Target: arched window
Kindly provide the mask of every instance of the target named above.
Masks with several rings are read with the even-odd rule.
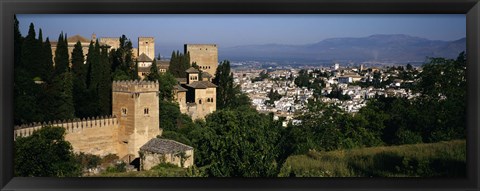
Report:
[[[200,98],[199,100],[199,104],[202,104],[202,100]]]
[[[147,115],[149,114],[149,108],[144,108],[144,114]]]
[[[121,112],[122,116],[126,116],[127,114],[127,109],[125,108],[121,108]]]

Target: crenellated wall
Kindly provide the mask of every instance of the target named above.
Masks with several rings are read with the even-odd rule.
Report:
[[[112,84],[112,91],[115,92],[149,92],[153,91],[158,92],[159,88],[159,85],[158,81],[152,82],[154,81],[148,81],[129,80],[125,81],[114,81]]]
[[[14,135],[14,140],[18,137],[24,137],[32,135],[33,132],[40,129],[45,126],[54,126],[66,128],[65,140],[70,142],[75,152],[81,152],[104,156],[108,154],[118,154],[118,149],[119,145],[118,136],[119,123],[117,118],[113,116],[102,116],[102,117],[79,119],[64,121],[58,121],[39,123],[34,123],[27,125],[15,126]]]

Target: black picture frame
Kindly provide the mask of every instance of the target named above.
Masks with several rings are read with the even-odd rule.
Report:
[[[0,120],[1,126],[0,137],[0,190],[183,190],[270,190],[450,190],[479,190],[479,153],[478,143],[479,133],[478,129],[479,91],[480,72],[478,65],[480,61],[480,4],[478,0],[324,0],[311,1],[307,0],[250,0],[246,1],[224,0],[204,0],[200,2],[193,0],[159,0],[155,1],[143,0],[139,1],[131,0],[75,0],[71,1],[61,0],[2,0],[0,4],[0,37],[0,56],[1,60],[0,67]],[[261,178],[254,179],[250,178],[65,178],[13,177],[13,39],[13,20],[14,14],[57,14],[131,14],[135,13],[148,14],[264,14],[326,14],[331,13],[344,14],[396,14],[400,13],[415,14],[465,14],[467,26],[467,81],[468,87],[467,122],[468,126],[467,143],[467,179],[399,178],[277,178],[273,179]]]

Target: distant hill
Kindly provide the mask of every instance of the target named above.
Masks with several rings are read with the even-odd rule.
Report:
[[[220,46],[219,53],[220,60],[226,59],[231,60],[244,60],[248,59],[255,60],[277,60],[300,61],[370,61],[403,62],[421,62],[425,61],[426,57],[437,57],[456,58],[460,52],[466,50],[466,38],[462,38],[454,41],[447,41],[433,40],[401,34],[396,34],[388,35],[378,34],[366,37],[354,38],[333,38],[324,40],[314,44],[298,45],[266,44],[262,45],[250,45],[221,48]]]

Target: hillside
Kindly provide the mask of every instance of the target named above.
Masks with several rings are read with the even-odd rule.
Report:
[[[466,177],[466,140],[457,140],[453,141],[425,144],[421,144],[381,147],[377,147],[327,152],[321,152],[311,151],[305,155],[300,155],[290,156],[284,164],[279,175],[281,177]]]
[[[273,61],[278,60],[301,61],[356,61],[361,62],[365,61],[394,62],[421,62],[425,61],[426,57],[438,57],[455,58],[462,51],[466,50],[466,39],[462,38],[454,41],[447,41],[433,40],[400,34],[384,35],[378,34],[366,37],[354,38],[336,38],[326,39],[317,43],[301,45],[268,44],[260,45],[250,45],[220,48],[219,55],[222,59],[228,59],[232,60],[239,59],[268,60]]]

